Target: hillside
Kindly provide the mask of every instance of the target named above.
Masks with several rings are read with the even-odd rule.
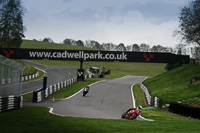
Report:
[[[78,50],[95,50],[97,49],[88,48],[79,46],[75,46],[62,44],[55,43],[51,43],[39,41],[27,40],[23,40],[22,45],[21,43],[21,48],[36,49],[63,49]]]
[[[144,83],[150,91],[153,96],[157,96],[163,99],[164,103],[169,103],[175,101],[182,101],[183,103],[187,103],[196,105],[200,106],[200,82],[197,82],[193,84],[190,84],[190,81],[191,77],[196,76],[200,77],[200,66],[194,65],[192,64],[188,64],[177,68],[161,74],[153,78],[146,79]]]

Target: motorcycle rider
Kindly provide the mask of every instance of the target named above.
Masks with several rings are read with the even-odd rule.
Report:
[[[141,104],[139,107],[138,105],[138,109],[140,113],[142,109],[142,108]]]
[[[83,96],[85,96],[89,91],[89,86],[86,86],[83,90]]]
[[[89,86],[86,86],[84,89],[84,91],[89,92]]]
[[[140,106],[139,106],[136,108],[130,108],[127,112],[127,113],[132,110],[136,110],[138,107],[139,112],[141,112],[142,108],[141,104]]]

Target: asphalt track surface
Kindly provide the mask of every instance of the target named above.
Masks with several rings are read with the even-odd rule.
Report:
[[[131,89],[132,84],[140,83],[147,77],[139,76],[126,76],[121,78],[109,80],[108,79],[90,86],[90,90],[88,94],[84,97],[82,95],[82,91],[81,91],[74,96],[70,98],[66,99],[56,99],[54,103],[50,100],[46,100],[40,103],[24,102],[24,106],[37,106],[50,107],[51,111],[50,112],[57,115],[66,116],[78,117],[91,118],[115,119],[121,119],[121,114],[126,111],[130,108],[132,108],[134,104]],[[42,80],[43,79],[35,81],[22,84],[23,89],[22,90],[23,94],[42,88]],[[45,66],[33,63],[31,64],[42,70],[45,70]],[[138,117],[136,118],[139,120],[145,120],[144,118]]]
[[[76,95],[68,99],[63,99],[59,101],[57,101],[53,104],[51,106],[52,109],[51,112],[58,115],[65,116],[80,117],[89,118],[93,118],[114,119],[121,119],[121,114],[126,111],[130,108],[133,107],[133,100],[131,91],[131,87],[133,84],[140,83],[145,79],[145,77],[139,76],[126,76],[126,77],[110,80],[106,80],[90,86],[90,90],[88,94],[84,97],[82,95],[82,91]],[[139,116],[137,119],[142,120]]]
[[[29,93],[42,88],[43,86],[43,79],[38,79],[40,80],[30,82],[26,82],[22,84],[22,94],[24,94]],[[23,61],[31,64],[38,69],[43,70],[47,69],[46,68],[46,66],[39,64],[31,62],[24,60]]]

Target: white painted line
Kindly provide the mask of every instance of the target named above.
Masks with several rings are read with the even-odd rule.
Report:
[[[34,92],[32,91],[28,92],[21,94],[24,95]]]
[[[66,100],[71,98],[75,96],[83,90],[84,88],[81,89],[81,90],[70,96],[64,99],[66,99]],[[106,80],[101,80],[103,81],[100,81],[93,83],[87,86],[91,86],[101,82],[104,82]]]
[[[140,115],[139,116],[140,118],[147,121],[155,121],[152,119],[147,119],[143,117]]]
[[[50,109],[49,112],[50,113],[58,116],[65,117],[64,115],[60,115],[55,113],[53,113],[53,108],[51,107],[47,107]]]
[[[135,85],[134,83],[131,87],[131,91],[133,103],[133,108],[136,108],[135,99],[133,92],[133,86]]]
[[[75,96],[83,90],[84,88],[81,89],[81,90],[70,96],[64,99],[66,99],[67,100]]]

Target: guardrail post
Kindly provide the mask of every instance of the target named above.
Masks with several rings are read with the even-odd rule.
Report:
[[[33,93],[33,102],[37,102],[37,92],[35,90]]]
[[[43,77],[43,89],[44,91],[47,87],[47,77],[45,77],[47,76]]]

